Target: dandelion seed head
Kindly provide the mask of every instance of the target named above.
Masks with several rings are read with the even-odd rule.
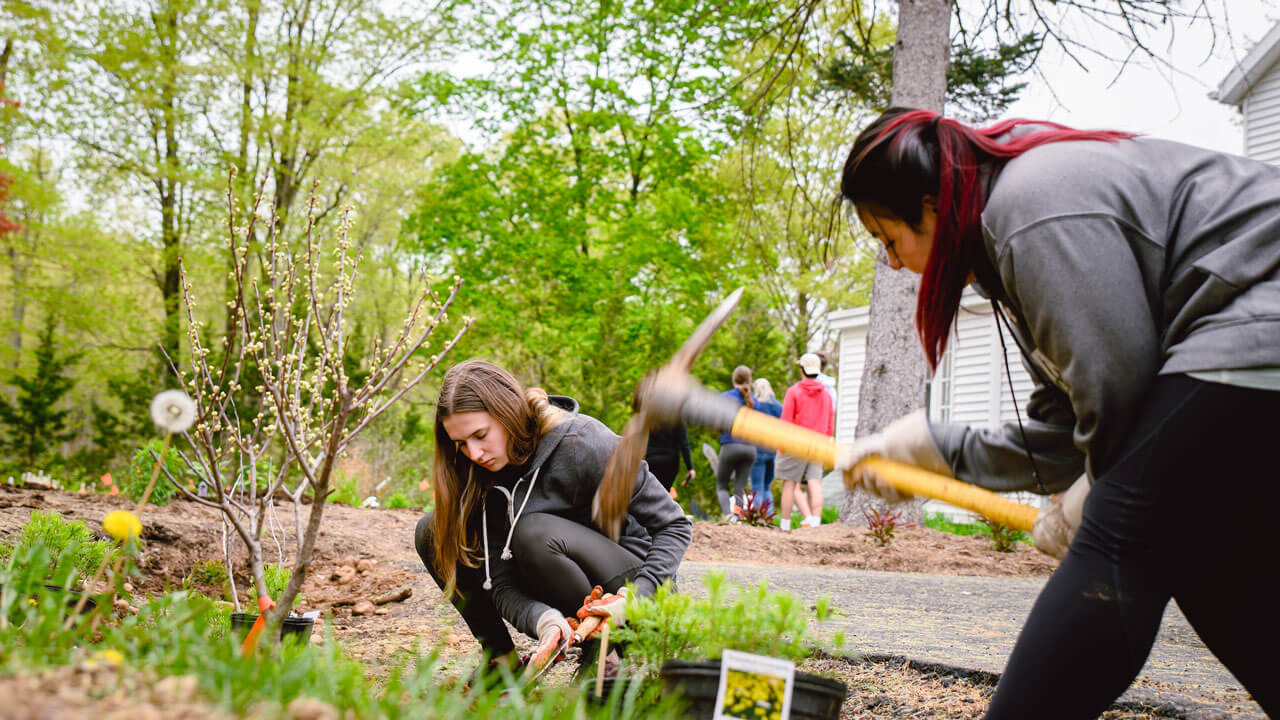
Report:
[[[197,414],[195,404],[187,394],[180,390],[166,390],[156,395],[150,406],[150,413],[154,423],[163,431],[167,433],[181,433],[189,429],[194,422]]]

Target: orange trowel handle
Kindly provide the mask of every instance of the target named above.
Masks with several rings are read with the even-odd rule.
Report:
[[[861,462],[901,492],[936,499],[979,514],[991,520],[1019,530],[1031,532],[1038,513],[1037,509],[1011,500],[977,486],[930,472],[914,466],[873,456]],[[837,448],[834,438],[744,407],[734,417],[730,432],[735,438],[834,468]]]

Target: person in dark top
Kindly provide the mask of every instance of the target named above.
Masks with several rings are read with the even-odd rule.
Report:
[[[720,437],[721,447],[716,472],[717,493],[723,516],[733,520],[738,518],[733,509],[742,507],[756,455],[756,446],[734,438],[729,432],[723,432]],[[752,372],[747,366],[738,366],[732,373],[733,387],[721,394],[748,408],[755,408],[755,399],[751,392]],[[734,486],[730,495],[730,482]]]
[[[650,430],[646,454],[646,460],[650,470],[666,490],[672,492],[675,479],[679,471],[682,458],[687,471],[684,483],[695,479],[696,473],[692,464],[689,439],[685,423],[681,423],[671,426],[654,427]]]
[[[1033,534],[1036,547],[1066,556],[1042,590],[1017,640],[987,711],[987,720],[1095,718],[1126,690],[1144,665],[1172,598],[1200,637],[1271,717],[1280,717],[1280,690],[1273,651],[1280,639],[1271,574],[1257,563],[1277,547],[1271,516],[1278,501],[1275,418],[1280,414],[1280,167],[1242,157],[1123,132],[1089,131],[1017,119],[978,129],[928,110],[891,107],[858,135],[844,168],[840,190],[869,234],[883,243],[889,265],[921,274],[915,321],[929,363],[936,368],[951,336],[965,285],[991,300],[999,324],[1019,348],[1036,382],[1022,419],[997,429],[931,421],[923,411],[911,413],[842,449],[837,463],[849,484],[880,493],[889,485],[859,461],[868,454],[911,463],[995,490],[1067,491],[1060,502],[1039,512]],[[1205,536],[1203,528],[1228,518],[1229,534]]]
[[[509,372],[491,363],[471,359],[446,372],[436,407],[433,479],[434,511],[419,520],[414,543],[424,565],[490,657],[514,663],[514,647],[504,620],[544,644],[568,637],[571,631],[565,617],[574,615],[595,584],[616,597],[604,611],[613,625],[622,624],[626,597],[619,592],[630,581],[640,596],[649,596],[661,583],[674,578],[693,535],[689,519],[642,463],[616,539],[599,529],[611,524],[597,513],[596,496],[609,458],[620,438],[597,420],[579,413],[577,401],[534,389],[524,390]]]

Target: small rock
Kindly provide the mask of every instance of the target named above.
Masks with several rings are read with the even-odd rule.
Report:
[[[356,571],[354,567],[345,565],[341,567],[330,576],[331,581],[335,582],[336,584],[343,585],[351,583],[356,577]]]
[[[313,698],[303,697],[298,697],[288,704],[287,711],[288,717],[294,720],[338,720],[339,714],[336,708],[322,701]]]
[[[385,608],[379,607],[374,612],[375,615],[387,615],[389,612],[389,610]]]
[[[375,563],[372,559],[361,559],[356,562],[355,566],[356,570],[362,574],[366,574],[370,572],[374,569]]]
[[[135,589],[131,582],[127,582],[122,586],[126,592],[133,593]]]
[[[352,613],[355,616],[361,616],[375,613],[376,609],[377,609],[372,602],[367,599],[363,599],[358,601],[353,608]]]
[[[184,675],[182,676],[169,676],[162,679],[157,683],[153,691],[153,695],[156,700],[162,702],[177,702],[193,697],[197,691],[198,681],[194,675]]]
[[[127,614],[129,615],[136,614],[137,611],[123,598],[118,598],[113,602],[113,607],[116,613],[123,615]]]

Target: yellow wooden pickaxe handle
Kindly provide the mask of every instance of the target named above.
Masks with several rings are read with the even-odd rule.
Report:
[[[935,499],[977,513],[991,520],[1013,528],[1031,532],[1038,513],[1036,508],[1015,502],[980,487],[924,470],[908,464],[873,456],[861,462],[901,492]],[[829,467],[835,466],[837,446],[833,438],[754,410],[743,407],[734,417],[730,431],[733,437]]]

